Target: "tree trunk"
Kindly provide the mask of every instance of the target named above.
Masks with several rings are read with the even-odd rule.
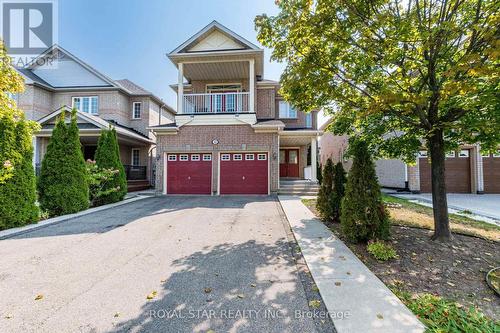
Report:
[[[445,174],[445,149],[442,129],[434,132],[432,136],[428,140],[428,147],[430,152],[431,162],[432,197],[435,231],[432,237],[433,240],[446,241],[451,239],[451,234],[449,224],[448,210],[446,193]]]

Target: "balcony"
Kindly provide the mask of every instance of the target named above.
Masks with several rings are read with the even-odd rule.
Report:
[[[249,100],[251,95],[247,92],[233,92],[229,93],[207,93],[185,94],[183,96],[182,110],[181,114],[217,114],[221,113],[224,114],[254,112],[250,109]]]

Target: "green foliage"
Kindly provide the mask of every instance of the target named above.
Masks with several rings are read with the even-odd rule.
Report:
[[[108,196],[119,191],[119,187],[110,187],[109,184],[113,181],[114,177],[119,171],[116,169],[103,169],[98,167],[95,161],[90,161],[86,161],[86,166],[88,177],[89,189],[89,193],[91,206],[98,206],[99,199],[104,196]]]
[[[50,216],[56,216],[73,213],[89,208],[89,190],[86,169],[79,139],[79,133],[76,121],[76,110],[74,109],[71,115],[71,121],[69,125],[65,122],[66,117],[65,112],[62,112],[53,131],[46,153],[42,162],[41,171],[38,184],[39,199],[42,210],[47,211]]]
[[[322,182],[318,193],[318,197],[316,207],[320,216],[324,220],[332,220],[333,216],[332,202],[334,167],[331,159],[328,159],[323,169]]]
[[[365,242],[369,240],[382,239],[387,239],[389,235],[389,219],[383,203],[380,188],[377,180],[374,163],[368,150],[366,142],[358,139],[351,140],[349,148],[353,158],[353,163],[349,173],[344,197],[342,201],[341,210],[341,225],[343,233],[353,242]]]
[[[102,130],[95,156],[96,165],[101,169],[109,169],[118,170],[110,181],[106,182],[105,186],[103,187],[103,191],[107,191],[111,189],[118,189],[117,191],[113,191],[101,196],[95,200],[96,205],[100,205],[122,201],[127,193],[127,182],[124,168],[120,159],[119,148],[115,129],[108,130]]]
[[[458,332],[497,333],[499,330],[499,324],[486,316],[475,308],[466,309],[455,302],[430,294],[422,294],[414,296],[397,286],[390,288],[419,319],[427,328],[426,332],[441,333]]]
[[[346,174],[345,170],[344,170],[342,162],[339,162],[335,165],[334,170],[333,191],[332,196],[332,201],[333,219],[338,222],[340,221],[341,211],[341,206],[342,200],[345,194],[345,185],[347,181]]]
[[[38,221],[39,216],[39,212],[36,202],[36,185],[34,169],[32,163],[33,151],[31,138],[32,132],[29,122],[22,117],[16,120],[11,114],[0,114],[0,160],[5,168],[7,165],[9,174],[0,184],[0,230],[10,228],[17,227]]]
[[[318,163],[317,161],[317,176],[318,184],[322,184],[323,175],[322,166],[319,161]]]
[[[398,256],[395,249],[389,244],[381,241],[370,241],[367,246],[367,251],[374,256],[377,260],[386,261],[392,259],[399,257]]]

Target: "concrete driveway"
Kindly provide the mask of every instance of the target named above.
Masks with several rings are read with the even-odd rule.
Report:
[[[315,332],[315,322],[296,314],[308,312],[308,301],[297,272],[279,204],[273,197],[162,197],[143,200],[71,220],[9,239],[0,241],[0,332],[208,332]],[[43,299],[35,300],[36,295],[42,295]]]

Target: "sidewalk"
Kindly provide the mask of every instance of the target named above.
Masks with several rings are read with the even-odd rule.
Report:
[[[350,250],[345,244],[341,241],[303,205],[299,197],[285,196],[278,197],[304,257],[336,328],[339,333],[377,332],[384,333],[413,333],[422,332],[426,329],[411,312]],[[341,313],[346,315],[336,315]]]

